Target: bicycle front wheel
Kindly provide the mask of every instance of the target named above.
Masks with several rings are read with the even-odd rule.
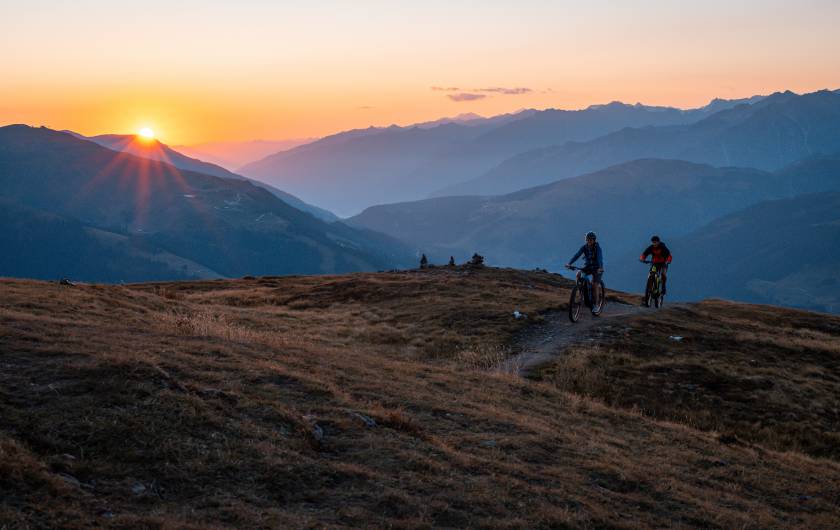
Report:
[[[584,295],[579,285],[576,285],[571,292],[569,304],[569,317],[572,322],[576,322],[579,320],[582,309],[585,304]]]
[[[593,301],[592,313],[596,315],[600,315],[604,309],[605,303],[605,291],[606,287],[603,281],[599,281],[598,283],[593,285],[593,291],[597,291],[593,295],[594,300]],[[597,289],[595,286],[597,285]]]
[[[664,296],[662,293],[662,284],[661,275],[657,274],[654,285],[655,285],[655,289],[652,295],[654,303],[655,308],[660,309],[664,301]]]
[[[644,303],[645,307],[651,307],[653,300],[654,280],[652,276],[649,276],[646,284],[646,288],[644,298]]]

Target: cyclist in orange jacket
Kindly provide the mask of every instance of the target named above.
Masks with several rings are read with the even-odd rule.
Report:
[[[651,245],[644,250],[640,257],[640,261],[645,261],[647,256],[651,256],[652,264],[657,266],[661,272],[662,286],[662,294],[666,295],[667,268],[672,261],[672,255],[669,249],[661,240],[659,236],[655,235],[651,237]]]

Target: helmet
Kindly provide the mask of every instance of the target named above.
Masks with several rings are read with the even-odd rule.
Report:
[[[651,237],[651,242],[660,242],[661,240],[659,236],[657,235],[655,235]]]
[[[596,234],[594,231],[590,231],[586,233],[585,237],[587,240],[592,239],[594,240],[597,239],[597,235]]]

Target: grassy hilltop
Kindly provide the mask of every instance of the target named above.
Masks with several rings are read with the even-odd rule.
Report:
[[[547,316],[564,309],[571,282],[553,274],[500,269],[468,270],[461,268],[342,276],[280,277],[117,286],[56,284],[18,280],[0,280],[0,528],[81,528],[374,527],[835,528],[840,510],[840,317],[715,301],[606,320],[587,331],[563,354],[525,379],[496,367],[520,348],[521,337],[550,325]],[[611,303],[638,303],[638,297],[612,292]],[[514,309],[529,316],[515,320]]]

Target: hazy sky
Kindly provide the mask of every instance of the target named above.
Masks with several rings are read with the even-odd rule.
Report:
[[[576,108],[612,100],[682,106],[700,106],[713,97],[739,97],[788,89],[800,92],[840,87],[840,1],[758,1],[455,1],[230,1],[0,0],[0,124],[21,122],[86,133],[133,132],[144,126],[152,127],[164,141],[175,144],[215,140],[308,137],[354,127],[415,122],[466,112],[496,114],[528,107]]]

